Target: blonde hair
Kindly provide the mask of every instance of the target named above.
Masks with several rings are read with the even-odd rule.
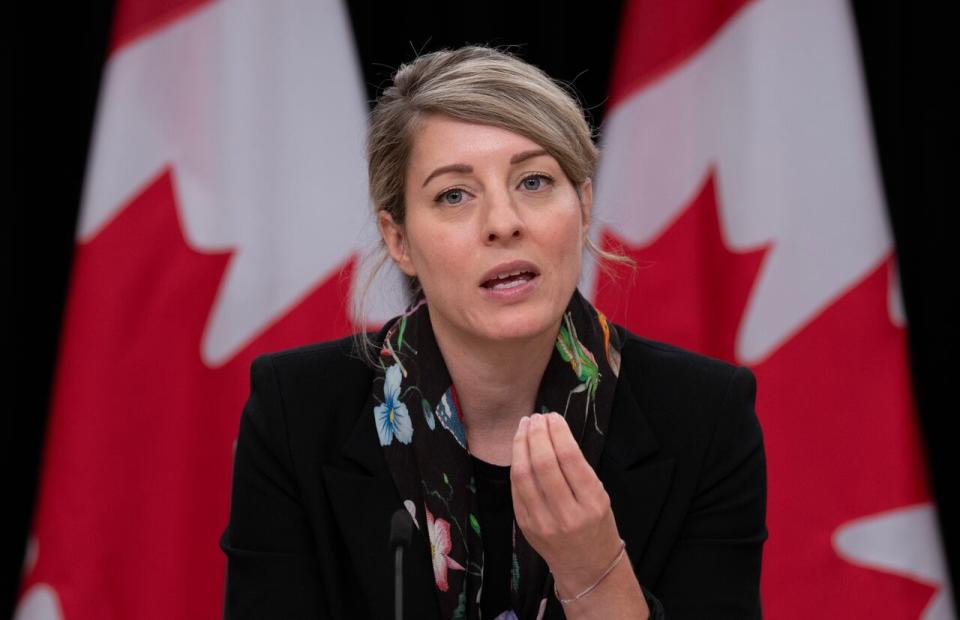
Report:
[[[392,84],[383,91],[370,115],[367,140],[368,182],[375,217],[379,211],[386,211],[398,225],[405,221],[404,191],[408,159],[419,124],[429,115],[441,115],[463,121],[499,127],[525,137],[538,144],[556,160],[579,194],[582,183],[594,175],[599,152],[594,143],[593,133],[575,96],[566,86],[552,79],[541,70],[506,51],[482,46],[467,46],[453,50],[443,50],[425,54],[402,66],[393,75]],[[364,284],[353,314],[363,321],[366,296],[377,274],[389,257],[381,240],[378,258]],[[586,249],[596,258],[622,263],[633,263],[628,257],[602,250],[586,235],[584,241]],[[414,301],[422,292],[416,278],[407,276],[408,303]],[[366,325],[358,332],[367,344]]]

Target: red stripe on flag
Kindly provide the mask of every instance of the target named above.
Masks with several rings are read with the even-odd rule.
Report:
[[[852,286],[765,360],[753,367],[758,383],[757,409],[764,432],[768,469],[768,526],[770,537],[765,548],[762,589],[764,613],[772,618],[919,618],[937,589],[874,563],[858,565],[839,556],[833,538],[840,526],[930,501],[921,440],[914,409],[906,360],[906,329],[891,322],[887,307],[893,259],[891,255]],[[895,532],[875,533],[874,543],[881,549]]]
[[[671,70],[689,57],[708,41],[731,17],[747,4],[750,0],[716,0],[709,2],[698,0],[673,0],[666,2],[643,0],[627,1],[623,14],[618,50],[611,81],[610,105],[611,109],[645,85]]]
[[[212,2],[212,0],[127,0],[118,3],[115,12],[112,37],[110,47],[110,54],[115,53],[119,49],[146,35],[159,30],[187,14]]]
[[[201,340],[232,252],[204,252],[190,247],[179,220],[172,174],[168,169],[141,191],[97,236],[77,246],[55,387],[34,529],[38,547],[36,563],[24,578],[23,593],[40,584],[55,591],[65,619],[112,617],[157,620],[219,617],[222,611],[225,558],[216,544],[228,519],[232,447],[247,390],[250,364],[255,354],[343,336],[352,331],[344,305],[353,273],[352,260],[327,278],[222,365],[213,369],[201,360]]]
[[[924,503],[930,500],[906,363],[906,331],[891,321],[887,304],[893,259],[890,255],[753,367],[758,383],[757,409],[764,433],[768,478],[767,525],[770,535],[764,549],[762,595],[765,615],[774,618],[916,618],[935,592],[931,585],[870,566],[858,566],[838,555],[832,538],[843,525],[900,508]],[[666,341],[737,363],[734,345],[744,310],[768,247],[734,252],[721,234],[714,178],[712,172],[691,202],[659,236],[644,246],[632,246],[613,232],[606,232],[602,247],[629,255],[640,267],[619,281],[601,272],[595,301],[610,319],[644,336]]]

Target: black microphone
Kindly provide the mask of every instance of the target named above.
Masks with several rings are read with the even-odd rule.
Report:
[[[393,515],[391,521],[389,544],[390,549],[394,551],[395,557],[395,620],[402,620],[403,616],[403,552],[410,544],[412,536],[412,518],[406,508],[399,508]]]

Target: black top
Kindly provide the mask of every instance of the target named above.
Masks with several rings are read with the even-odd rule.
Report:
[[[510,589],[512,554],[512,527],[514,518],[510,480],[510,467],[495,465],[479,459],[471,455],[480,514],[481,536],[483,542],[484,574],[481,602],[482,618],[492,619],[511,607],[511,596]]]
[[[353,352],[353,340],[340,340],[257,357],[251,368],[251,392],[241,418],[234,463],[230,521],[220,543],[228,556],[225,615],[230,620],[277,618],[324,620],[393,617],[394,563],[389,544],[391,517],[407,498],[401,497],[385,461],[373,414],[365,408],[375,374]],[[623,327],[612,325],[623,337],[622,361],[604,450],[595,470],[605,489],[639,583],[655,595],[672,620],[741,620],[760,617],[759,592],[762,547],[767,535],[765,524],[766,482],[762,433],[753,409],[756,385],[751,371],[630,334]],[[423,524],[412,533],[419,548],[405,556],[404,618],[440,620],[433,567]],[[543,620],[563,620],[563,606],[549,596]]]

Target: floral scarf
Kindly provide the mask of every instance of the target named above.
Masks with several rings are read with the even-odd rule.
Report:
[[[426,300],[422,299],[385,325],[378,372],[367,405],[374,416],[383,453],[404,503],[418,529],[426,529],[442,618],[479,620],[483,578],[482,526],[465,430],[452,381],[433,335]],[[557,411],[564,415],[588,462],[595,468],[604,444],[620,361],[618,334],[598,311],[576,290],[564,312],[554,352],[548,363],[535,401],[540,412]],[[541,619],[553,586],[546,563],[527,542],[514,521],[511,590],[513,609],[498,618]]]

